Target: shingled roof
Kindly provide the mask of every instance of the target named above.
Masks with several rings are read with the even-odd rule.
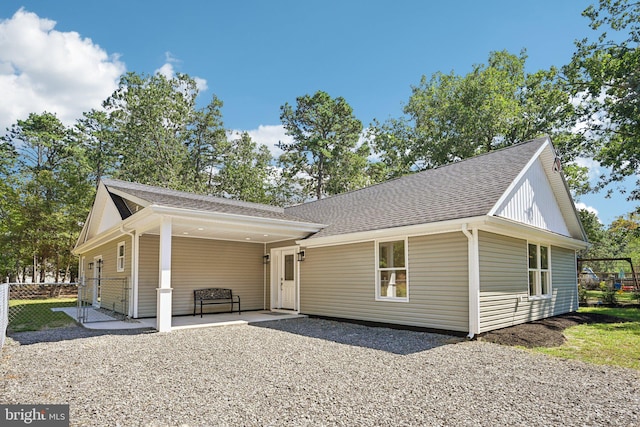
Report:
[[[321,237],[421,224],[487,215],[500,198],[535,154],[548,139],[546,137],[533,140],[454,163],[399,178],[358,190],[287,208],[284,213],[312,222],[329,225],[314,235],[310,239]]]
[[[262,204],[239,201],[212,196],[202,195],[135,183],[111,179],[102,179],[103,183],[109,192],[116,191],[118,195],[126,199],[126,194],[154,205],[220,213],[232,214],[245,216],[303,222],[305,221],[285,213],[283,208]]]

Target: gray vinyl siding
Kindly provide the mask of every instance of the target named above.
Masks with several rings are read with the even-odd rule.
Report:
[[[80,258],[84,257],[83,265],[81,265],[81,269],[84,273],[88,289],[87,296],[87,302],[92,302],[93,298],[94,270],[89,270],[89,263],[94,263],[93,269],[96,268],[93,258],[101,256],[103,261],[101,285],[101,307],[121,313],[128,313],[128,303],[131,297],[129,289],[129,285],[131,278],[131,236],[122,236],[114,240],[100,246],[80,255]],[[119,242],[125,242],[125,260],[124,271],[120,272],[117,271],[117,247]]]
[[[306,249],[306,259],[301,264],[300,300],[302,313],[309,314],[415,326],[460,331],[468,331],[468,282],[467,239],[461,232],[429,236],[411,237],[408,242],[409,284],[409,302],[375,301],[375,242],[370,242],[329,247]]]
[[[551,251],[552,285],[554,289],[554,293],[555,303],[553,309],[553,315],[557,315],[578,310],[578,297],[577,278],[576,255],[574,250],[552,246]]]
[[[193,314],[193,290],[198,288],[219,287],[232,289],[234,294],[240,296],[243,310],[253,310],[262,309],[264,300],[263,296],[264,284],[263,277],[264,265],[262,261],[264,246],[260,244],[177,237],[172,238],[172,250],[171,283],[172,290],[172,315]],[[139,317],[156,316],[156,289],[158,285],[158,244],[159,240],[157,236],[142,236],[140,246],[139,299]],[[229,310],[230,305],[211,305],[205,308],[205,312],[221,312]]]
[[[530,300],[519,298],[528,296],[527,241],[486,232],[480,232],[479,237],[480,269],[480,332],[502,328],[568,312],[577,309],[577,292],[575,274],[575,254],[572,250],[551,246],[552,297],[548,299]]]
[[[157,294],[156,290],[159,282],[159,236],[155,235],[142,235],[139,239],[139,246],[138,285],[138,317],[156,317],[156,312]]]

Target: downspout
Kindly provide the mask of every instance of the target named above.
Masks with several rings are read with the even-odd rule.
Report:
[[[135,230],[131,231],[127,231],[124,229],[124,225],[120,225],[120,231],[124,234],[131,236],[131,305],[128,309],[128,315],[133,318],[137,318],[137,299],[138,294],[137,271],[137,254],[136,235]]]
[[[479,295],[480,276],[479,269],[478,228],[473,228],[470,233],[467,224],[463,224],[461,230],[468,239],[468,264],[469,286],[468,306],[469,326],[469,333],[467,337],[472,340],[479,331],[479,311],[480,306]]]

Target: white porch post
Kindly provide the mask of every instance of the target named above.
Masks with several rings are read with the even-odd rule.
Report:
[[[160,228],[159,255],[159,286],[157,289],[157,320],[156,329],[160,332],[171,332],[172,299],[171,276],[171,264],[172,252],[171,248],[172,242],[172,229],[171,218],[162,217]]]

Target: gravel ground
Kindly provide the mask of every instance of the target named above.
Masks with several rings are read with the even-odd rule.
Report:
[[[369,426],[430,425],[494,426],[499,425],[553,426],[640,425],[640,375],[635,371],[553,358],[487,342],[471,341],[444,335],[371,327],[316,319],[298,319],[269,322],[257,325],[181,330],[166,334],[151,332],[86,331],[80,328],[13,335],[0,354],[0,403],[69,403],[71,425],[172,426],[328,425]],[[48,342],[36,342],[45,336]]]

